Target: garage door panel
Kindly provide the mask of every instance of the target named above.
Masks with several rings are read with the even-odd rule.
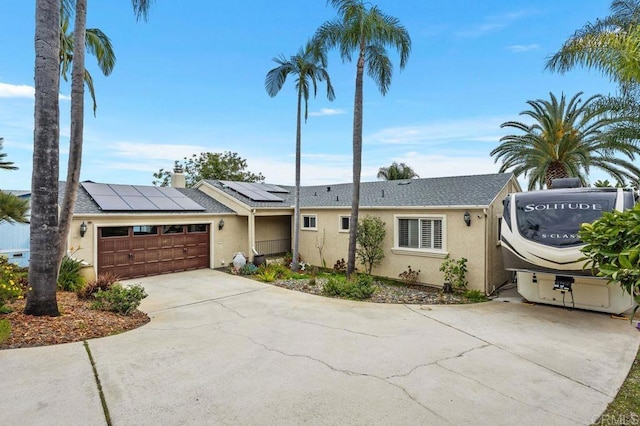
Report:
[[[207,226],[207,232],[189,233],[174,233],[146,235],[136,235],[132,232],[127,236],[100,237],[98,241],[98,274],[109,271],[117,274],[123,279],[209,267],[209,230]],[[186,230],[186,226],[181,229]]]

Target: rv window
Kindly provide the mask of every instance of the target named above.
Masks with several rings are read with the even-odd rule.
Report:
[[[521,235],[530,240],[552,246],[568,246],[582,244],[577,235],[582,223],[591,223],[600,217],[603,212],[609,212],[614,209],[616,192],[594,194],[590,193],[562,194],[562,198],[541,192],[538,198],[528,197],[516,198],[516,205],[517,225]]]

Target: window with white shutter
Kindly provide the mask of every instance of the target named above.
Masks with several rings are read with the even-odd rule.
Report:
[[[443,225],[443,217],[397,217],[397,247],[402,248],[425,250],[444,250]]]

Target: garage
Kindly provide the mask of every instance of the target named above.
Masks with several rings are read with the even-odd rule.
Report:
[[[208,224],[188,224],[186,225],[147,225],[98,227],[98,274],[113,273],[121,279],[132,278],[206,268],[210,267],[210,230]]]

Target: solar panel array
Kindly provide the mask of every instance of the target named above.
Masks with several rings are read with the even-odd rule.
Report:
[[[175,188],[128,185],[102,184],[90,182],[81,182],[82,186],[103,211],[205,211],[203,207],[179,191]]]
[[[287,193],[289,192],[279,186],[259,183],[244,182],[224,181],[220,181],[223,185],[244,196],[254,201],[270,201],[283,202],[283,199],[271,193],[273,192],[280,193]]]

